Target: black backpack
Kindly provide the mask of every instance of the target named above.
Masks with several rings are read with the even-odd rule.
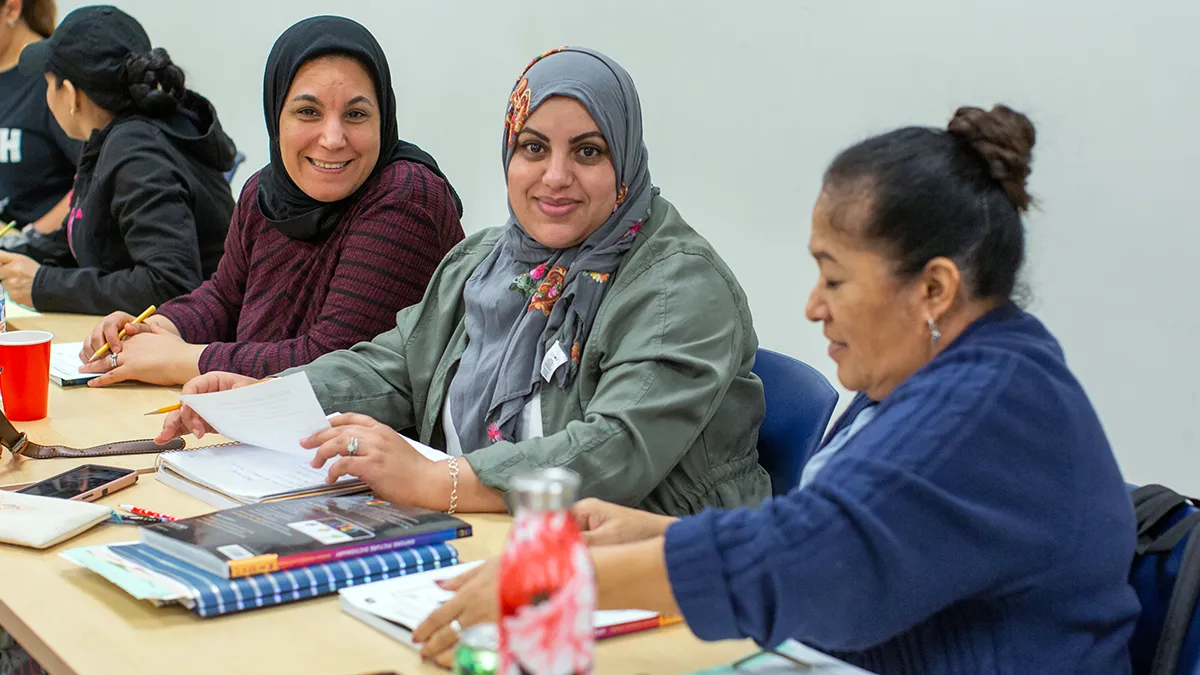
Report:
[[[1134,675],[1195,675],[1200,664],[1200,621],[1195,613],[1200,587],[1200,536],[1191,536],[1200,521],[1200,503],[1160,485],[1146,485],[1131,490],[1137,521],[1137,547],[1129,579],[1142,604],[1142,611],[1129,645]]]

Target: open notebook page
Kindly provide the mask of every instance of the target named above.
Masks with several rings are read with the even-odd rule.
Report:
[[[232,444],[163,454],[162,462],[183,477],[217,492],[251,502],[308,491],[325,486],[326,471],[310,467],[308,458],[242,444]],[[338,484],[357,482],[353,477],[343,475]]]
[[[481,564],[481,560],[452,566],[344,589],[339,592],[343,599],[360,610],[369,612],[405,627],[411,631],[443,603],[453,597],[454,593],[440,588],[435,582],[458,576]],[[658,613],[642,610],[603,610],[594,613],[594,627],[604,628],[656,617]]]

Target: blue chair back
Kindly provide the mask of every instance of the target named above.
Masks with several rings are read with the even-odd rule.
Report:
[[[236,173],[241,164],[245,161],[246,157],[240,150],[235,155],[233,166],[226,172],[224,174],[226,181],[231,184]]]
[[[758,445],[759,461],[771,477],[774,496],[785,494],[798,484],[804,462],[820,442],[829,422],[838,399],[837,392],[823,375],[805,363],[786,355],[760,348],[757,353],[753,371],[763,383],[766,406],[765,418],[759,433]]]

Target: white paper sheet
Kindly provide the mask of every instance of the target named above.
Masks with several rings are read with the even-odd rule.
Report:
[[[83,365],[79,357],[83,345],[82,341],[72,343],[55,343],[51,345],[50,375],[65,381],[73,381],[89,380],[99,376],[99,374],[85,373],[80,373],[79,368]]]
[[[360,610],[375,614],[412,630],[443,603],[453,597],[454,593],[441,588],[434,582],[456,577],[480,565],[483,561],[473,561],[452,566],[347,588],[339,591],[342,598]],[[604,628],[655,617],[658,613],[641,610],[604,610],[595,612],[593,625],[597,628]]]
[[[189,406],[222,435],[239,442],[302,457],[311,460],[315,451],[300,447],[300,441],[330,426],[305,373],[301,372],[255,385],[224,391],[204,394],[179,395],[180,400]]]

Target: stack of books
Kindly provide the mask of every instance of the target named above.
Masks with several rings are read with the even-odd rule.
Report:
[[[343,588],[458,564],[458,553],[449,541],[471,535],[471,527],[463,521],[439,512],[393,504],[367,495],[313,497],[248,505],[182,520],[142,528],[140,541],[72,549],[62,553],[63,557],[105,577],[136,598],[162,605],[181,604],[204,618],[334,593]]]

